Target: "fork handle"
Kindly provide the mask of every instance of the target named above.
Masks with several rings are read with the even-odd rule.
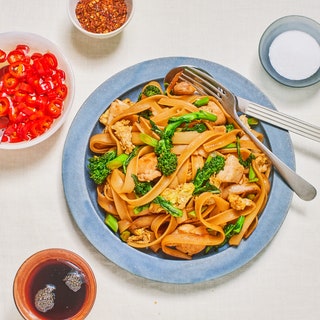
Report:
[[[272,162],[274,166],[288,185],[300,198],[304,200],[309,201],[315,198],[317,191],[313,186],[289,167],[283,162],[252,134],[248,128],[240,121],[239,124],[243,131],[247,133],[259,149],[265,153]]]
[[[263,106],[251,101],[247,100],[243,98],[237,97],[238,101],[238,106],[239,110],[250,116],[254,117],[260,120],[264,121],[273,125],[290,131],[310,139],[320,142],[320,128],[310,123],[305,122],[299,119],[277,111]]]

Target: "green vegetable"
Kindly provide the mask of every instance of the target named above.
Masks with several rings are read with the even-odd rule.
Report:
[[[195,107],[200,107],[208,104],[209,102],[209,97],[203,97],[199,99],[194,102],[193,105],[197,106]]]
[[[224,168],[225,163],[225,159],[222,156],[218,155],[213,157],[211,156],[208,157],[204,165],[201,169],[198,169],[194,179],[193,183],[195,187],[194,194],[198,194],[203,192],[206,191],[217,193],[219,193],[219,189],[212,185],[208,182],[209,178],[214,174],[217,173]]]
[[[122,167],[127,160],[129,156],[128,155],[123,153],[124,154],[121,154],[112,160],[107,163],[106,165],[111,171],[117,168]]]
[[[176,124],[176,127],[175,128],[182,124],[182,123],[186,123],[197,120],[204,120],[215,121],[217,120],[217,116],[209,112],[207,112],[203,110],[199,110],[199,111],[176,117],[173,117],[168,120],[169,125],[165,128],[168,130],[173,130],[170,128],[170,124],[171,124],[173,128]]]
[[[151,125],[153,131],[159,135],[160,139],[161,140],[157,140],[145,134],[141,134],[140,136],[143,142],[154,147],[155,154],[157,155],[158,164],[157,165],[158,169],[162,172],[163,175],[168,176],[173,173],[176,169],[178,161],[177,160],[177,156],[171,152],[172,144],[172,138],[177,128],[184,123],[189,123],[196,120],[203,120],[216,121],[217,116],[211,113],[201,110],[199,111],[176,117],[173,117],[168,120],[168,125],[162,130],[156,126],[154,122],[150,120]]]
[[[205,252],[208,253],[212,248],[216,250],[221,247],[228,243],[232,236],[233,236],[240,233],[244,224],[245,220],[245,218],[244,216],[240,216],[234,224],[227,224],[224,228],[225,238],[223,242],[220,245],[216,246],[209,246],[207,247]]]
[[[98,185],[103,183],[112,170],[121,167],[125,162],[128,158],[128,154],[120,154],[118,157],[115,150],[109,151],[104,154],[100,156],[95,155],[88,160],[89,162],[87,167],[89,171],[90,178]]]
[[[234,130],[234,125],[232,124],[226,124],[225,127],[226,127],[226,131],[227,133],[233,130]]]
[[[191,126],[186,126],[182,128],[182,130],[183,132],[188,131],[195,131],[199,133],[206,131],[207,129],[206,125],[203,123],[196,123],[195,125],[190,127]]]
[[[157,196],[153,201],[155,203],[159,205],[174,217],[181,217],[183,213],[182,210],[179,209],[173,206],[171,202],[165,199],[161,196]],[[149,192],[152,188],[152,183],[148,182],[139,181],[136,175],[132,175],[135,185],[134,191],[137,196],[142,196]],[[138,213],[141,210],[138,208],[136,212]],[[144,210],[145,206],[143,206]]]
[[[249,165],[249,172],[248,176],[249,178],[249,182],[255,182],[259,181],[258,177],[257,177],[255,172],[251,163]]]
[[[148,97],[155,95],[163,94],[162,93],[161,91],[157,86],[153,85],[147,85],[143,91],[142,94]]]
[[[133,174],[131,176],[134,181],[135,186],[134,191],[136,195],[140,197],[143,196],[149,192],[152,188],[152,184],[149,182],[143,181],[139,181],[137,176]]]
[[[239,163],[245,167],[246,168],[248,168],[250,165],[253,159],[255,159],[255,155],[252,153],[250,153],[250,154],[246,160],[243,159],[240,150],[240,141],[238,136],[237,138],[237,142],[236,142],[238,158],[239,158]]]
[[[251,126],[255,126],[259,124],[259,120],[255,118],[251,117],[247,119],[249,125]]]
[[[160,206],[173,216],[176,217],[180,217],[183,215],[183,211],[182,210],[177,208],[173,206],[171,202],[167,200],[160,196],[157,196],[154,200],[153,202],[160,205]]]
[[[150,120],[150,119],[152,116],[153,115],[151,110],[149,109],[147,109],[143,111],[138,114],[139,115],[139,119],[141,117],[146,119],[149,120]],[[139,120],[138,118],[138,122],[140,122],[140,119]]]
[[[137,155],[139,148],[140,147],[135,147],[132,152],[131,152],[127,158],[124,162],[123,165],[123,170],[125,174],[127,169],[127,168],[131,160]]]
[[[116,158],[116,151],[110,151],[100,156],[95,155],[88,160],[89,162],[87,167],[89,171],[90,178],[98,185],[103,183],[108,175],[110,174],[111,170],[107,167],[107,163]]]
[[[107,214],[105,219],[105,223],[112,231],[116,233],[118,230],[118,222],[116,218],[112,215],[111,214]]]

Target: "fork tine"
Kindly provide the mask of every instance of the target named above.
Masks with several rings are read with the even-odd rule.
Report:
[[[214,96],[220,101],[221,101],[222,97],[225,93],[225,92],[220,84],[219,84],[206,74],[203,72],[192,67],[189,67],[189,66],[184,68],[183,72],[180,78],[183,76],[185,80],[186,80],[195,86],[197,90],[203,93],[210,94]]]

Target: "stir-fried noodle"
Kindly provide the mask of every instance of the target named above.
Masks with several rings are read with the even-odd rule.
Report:
[[[194,89],[185,83],[170,84],[170,93],[163,94],[159,83],[153,82],[146,85],[142,92],[148,87],[160,89],[155,95],[147,96],[143,92],[136,103],[128,100],[115,100],[100,118],[100,122],[105,126],[104,131],[91,137],[90,146],[95,161],[104,154],[112,151],[116,156],[127,155],[121,163],[110,169],[104,181],[97,184],[97,202],[105,210],[107,219],[114,225],[113,230],[119,233],[121,239],[129,245],[136,248],[148,248],[156,252],[160,250],[172,257],[184,259],[191,259],[193,255],[206,252],[228,243],[235,246],[254,231],[261,213],[266,203],[270,187],[268,178],[271,168],[271,163],[266,157],[233,121],[214,97],[205,97],[197,95]],[[161,154],[159,141],[164,139],[168,154],[176,158],[176,164],[169,174],[159,165]],[[205,116],[182,122],[177,122],[183,115],[200,113],[215,115],[215,121],[205,119]],[[168,123],[180,123],[174,127],[174,136],[164,137]],[[259,139],[263,140],[262,134],[251,129]],[[246,116],[241,116],[243,121],[249,126]]]

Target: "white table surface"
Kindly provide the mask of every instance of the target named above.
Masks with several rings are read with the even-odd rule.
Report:
[[[239,270],[225,277],[194,285],[177,285],[160,283],[140,278],[123,270],[109,261],[93,247],[78,228],[69,211],[64,197],[61,173],[61,161],[64,142],[74,116],[85,100],[99,85],[115,73],[141,61],[168,56],[187,56],[207,59],[235,70],[251,81],[266,94],[279,110],[319,125],[320,121],[320,84],[302,89],[289,88],[277,83],[266,74],[260,64],[257,52],[260,37],[269,24],[283,16],[293,14],[305,15],[320,22],[320,0],[270,0],[266,1],[250,0],[234,1],[196,0],[136,0],[133,20],[122,34],[110,40],[95,40],[84,36],[74,28],[68,18],[65,0],[1,0],[0,32],[13,31],[27,31],[37,33],[55,42],[70,60],[75,74],[76,92],[72,110],[64,126],[49,140],[34,147],[20,151],[0,150],[0,320],[22,319],[15,307],[12,295],[12,285],[15,274],[21,263],[32,254],[45,248],[60,247],[74,251],[86,259],[94,270],[98,285],[96,303],[87,319],[137,320],[144,319],[207,319],[270,320],[296,319],[313,320],[320,319],[320,223],[319,196],[311,202],[302,201],[295,194],[285,222],[269,246],[251,262]],[[295,151],[297,171],[320,190],[319,162],[320,158],[319,143],[291,134]]]

